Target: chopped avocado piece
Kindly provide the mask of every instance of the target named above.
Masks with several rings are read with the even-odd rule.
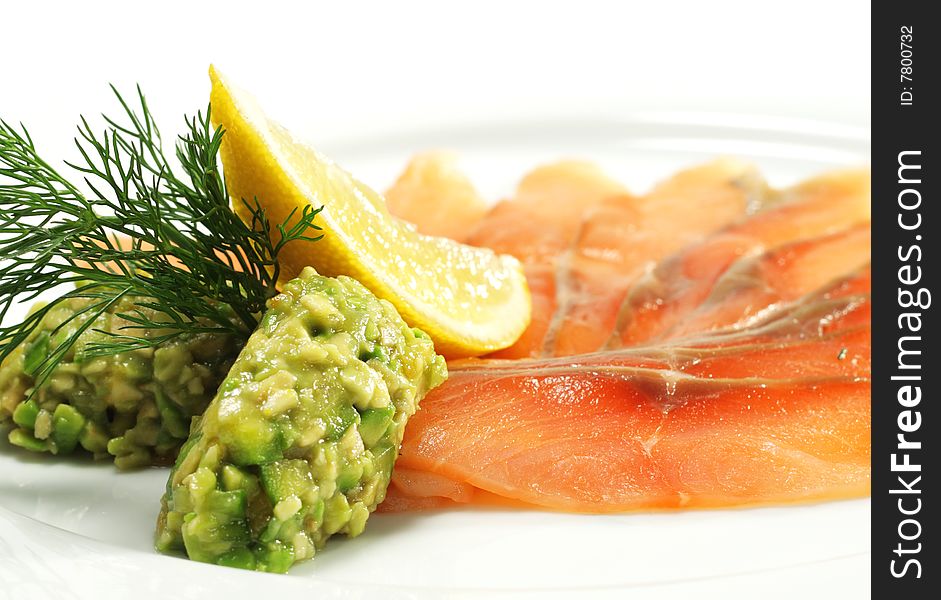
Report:
[[[256,562],[254,554],[247,547],[238,547],[219,557],[216,562],[217,565],[251,570],[255,570]]]
[[[365,410],[362,415],[359,430],[365,444],[374,445],[382,438],[392,423],[395,413],[394,406],[390,406],[383,408]]]
[[[377,359],[383,362],[388,362],[389,359],[381,345],[377,343],[373,345],[373,348],[360,354],[360,360],[365,362],[372,359]]]
[[[33,398],[29,400],[21,403],[14,409],[12,417],[14,423],[24,428],[32,430],[39,412],[39,407]]]
[[[69,318],[82,311],[92,299],[70,298],[58,302],[43,317],[38,327],[0,363],[0,427],[10,421],[21,433],[10,436],[32,451],[65,454],[81,449],[100,457],[111,455],[119,469],[171,462],[189,433],[189,421],[204,411],[246,338],[222,333],[185,334],[151,348],[107,356],[95,356],[85,350],[110,332],[117,333],[128,323],[118,315],[140,309],[134,305],[140,298],[129,297],[117,302],[91,324],[66,351],[42,385],[37,385],[36,376],[43,362],[60,342],[70,339],[87,321],[87,317]]]
[[[84,449],[95,454],[97,456],[106,453],[109,440],[106,433],[96,424],[92,422],[87,422],[79,438],[79,442]]]
[[[259,420],[246,419],[233,424],[220,435],[220,440],[231,445],[230,459],[234,465],[255,465],[275,461],[282,457],[281,439],[280,432],[275,424]]]
[[[55,409],[53,415],[53,423],[52,438],[56,445],[57,453],[67,453],[72,451],[78,443],[80,435],[85,424],[85,418],[72,406],[65,404],[59,404]]]
[[[445,360],[436,354],[430,337],[416,335],[390,304],[382,302],[354,279],[322,277],[308,267],[267,304],[269,308],[202,417],[197,421],[171,473],[158,522],[156,547],[163,552],[183,551],[193,560],[283,574],[296,561],[311,558],[334,533],[356,536],[364,530],[369,515],[385,495],[407,418],[414,414],[423,395],[446,378]]]
[[[177,439],[185,439],[188,434],[189,429],[187,420],[180,409],[168,400],[162,389],[158,388],[154,390],[156,405],[162,420],[163,427],[170,436]]]
[[[228,491],[241,490],[248,494],[254,493],[258,486],[258,479],[254,476],[241,469],[232,465],[224,465],[221,470],[222,476],[222,489]]]
[[[343,461],[342,465],[338,471],[336,482],[337,489],[343,493],[353,490],[359,483],[362,480],[365,469],[361,462],[353,462]]]
[[[217,513],[201,513],[191,512],[185,517],[182,532],[184,543],[192,559],[202,562],[214,562],[232,550],[245,546],[251,537],[247,521],[243,519],[217,518]]]
[[[276,504],[280,501],[295,494],[297,490],[307,489],[312,485],[313,477],[309,463],[302,459],[286,459],[280,461],[259,465],[261,482],[272,504]]]
[[[51,447],[50,441],[37,439],[24,429],[14,429],[8,434],[8,439],[11,444],[36,452],[50,451]]]
[[[326,425],[325,439],[331,441],[335,441],[342,437],[345,432],[355,423],[360,420],[360,415],[352,404],[344,404],[340,406],[327,406],[322,415]]]
[[[212,512],[219,512],[239,517],[245,517],[247,508],[247,494],[242,490],[224,491],[214,490],[207,496],[206,505]]]
[[[256,561],[254,569],[274,573],[286,573],[290,567],[295,561],[295,556],[293,547],[280,541],[277,541],[260,545],[255,550]]]

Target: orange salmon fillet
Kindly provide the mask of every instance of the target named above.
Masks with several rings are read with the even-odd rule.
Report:
[[[856,225],[868,225],[870,217],[870,181],[868,171],[845,171],[812,179],[787,192],[785,200],[710,237],[700,243],[689,246],[660,263],[649,275],[633,285],[621,306],[617,324],[607,344],[609,348],[632,346],[655,340],[681,321],[712,292],[719,277],[741,257],[755,254],[803,239],[835,233]]]
[[[449,380],[426,397],[408,427],[388,495],[380,510],[395,511],[494,504],[591,513],[806,502],[867,495],[870,488],[870,392],[871,304],[869,171],[845,171],[819,176],[781,192],[770,190],[752,166],[724,159],[683,171],[643,196],[634,196],[585,163],[562,163],[536,170],[524,179],[514,197],[493,207],[464,240],[514,254],[524,262],[533,292],[534,323],[515,347],[487,358],[451,362]]]
[[[523,262],[532,298],[532,317],[530,326],[513,346],[495,353],[499,358],[521,358],[540,354],[548,326],[557,307],[557,271],[562,254],[573,244],[578,232],[578,224],[586,212],[611,197],[628,195],[624,187],[608,177],[594,165],[575,161],[565,161],[538,168],[525,176],[518,186],[513,198],[499,203],[483,218],[464,240],[472,245],[485,246],[515,256]]]
[[[391,214],[415,224],[419,232],[429,235],[442,236],[462,241],[472,227],[484,217],[489,208],[466,175],[458,169],[455,156],[440,152],[428,152],[414,157],[392,187],[386,191],[385,198]]]
[[[870,325],[851,317],[852,313],[869,314],[868,294],[837,294],[842,282],[826,293],[816,293],[757,324],[755,337],[733,330],[680,343],[563,357],[509,361],[483,360],[455,362],[449,381],[426,398],[408,426],[399,466],[436,475],[418,488],[400,480],[397,469],[387,511],[427,508],[477,501],[474,494],[446,495],[440,491],[459,482],[518,503],[558,510],[592,512],[765,504],[851,497],[869,493],[869,385]]]
[[[785,245],[758,256],[739,259],[718,279],[704,302],[661,336],[661,339],[675,339],[722,328],[747,326],[764,312],[777,306],[782,302],[796,299],[821,287],[843,274],[862,267],[870,262],[871,235],[869,224],[864,224],[833,234]]]
[[[679,173],[655,187],[651,192],[638,198],[624,197],[612,198],[586,215],[572,249],[563,257],[558,273],[557,307],[546,335],[542,355],[561,356],[594,351],[601,348],[615,325],[619,308],[630,285],[658,260],[759,209],[770,198],[769,190],[755,168],[747,163],[729,159],[720,159]]]

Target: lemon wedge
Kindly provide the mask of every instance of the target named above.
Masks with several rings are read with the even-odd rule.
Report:
[[[484,354],[510,346],[522,335],[531,318],[531,299],[522,267],[517,259],[443,238],[423,235],[390,214],[381,195],[360,182],[320,153],[294,139],[284,128],[268,119],[251,96],[233,87],[215,68],[210,67],[212,121],[226,130],[220,149],[228,190],[236,209],[247,213],[240,199],[258,200],[272,223],[282,222],[295,208],[299,214],[306,205],[325,208],[317,218],[325,236],[319,242],[291,241],[281,252],[282,282],[294,277],[308,264],[327,276],[347,275],[360,281],[379,297],[391,302],[410,325],[421,328],[434,339],[436,350],[449,358]]]

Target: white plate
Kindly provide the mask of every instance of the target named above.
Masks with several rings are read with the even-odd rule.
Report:
[[[32,598],[255,598],[295,592],[313,598],[524,597],[550,595],[565,597],[649,597],[655,598],[732,597],[759,590],[764,598],[786,597],[812,590],[815,598],[828,591],[840,597],[869,596],[870,505],[868,499],[793,507],[600,516],[478,509],[372,516],[365,534],[354,540],[334,540],[314,561],[297,566],[285,577],[215,567],[158,555],[152,549],[152,531],[167,472],[159,468],[120,474],[109,464],[73,458],[64,460],[22,452],[3,441],[0,449],[0,597],[21,600]],[[317,144],[364,180],[380,187],[390,183],[411,153],[433,147],[457,150],[474,181],[491,198],[508,193],[525,170],[549,160],[572,156],[595,160],[633,189],[641,190],[682,166],[723,153],[755,160],[774,185],[783,185],[824,169],[869,162],[868,131],[823,123],[702,114],[649,114],[613,119],[493,122],[447,130],[409,131],[342,140],[322,140]]]

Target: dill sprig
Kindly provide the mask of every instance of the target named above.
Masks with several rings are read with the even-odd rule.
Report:
[[[33,374],[39,382],[46,378],[82,333],[94,325],[95,318],[120,304],[127,325],[85,348],[85,356],[113,354],[160,345],[186,333],[227,333],[245,339],[256,327],[267,300],[277,293],[280,249],[291,240],[317,241],[315,218],[322,208],[307,207],[275,226],[278,235],[272,235],[272,226],[257,199],[241,200],[248,218],[244,220],[231,208],[218,157],[224,130],[211,126],[210,109],[186,120],[186,133],[175,141],[175,154],[179,167],[176,173],[164,153],[160,135],[141,89],[137,88],[138,107],[132,107],[112,85],[122,110],[120,121],[103,115],[107,127],[97,134],[83,116],[75,142],[81,159],[66,165],[78,171],[90,193],[86,193],[41,158],[25,126],[15,128],[0,119],[0,319],[4,319],[14,301],[29,301],[61,284],[71,284],[75,287],[27,316],[20,324],[0,326],[0,361],[26,340],[52,308],[73,298],[86,299],[69,320],[79,319],[75,332],[53,349]]]

